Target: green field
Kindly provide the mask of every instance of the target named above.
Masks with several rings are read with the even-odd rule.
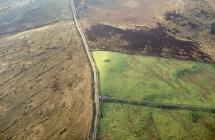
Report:
[[[195,112],[185,111],[180,111],[166,110],[146,108],[141,106],[125,105],[116,104],[110,103],[104,103],[102,109],[102,115],[100,123],[99,139],[104,140],[207,140],[214,140],[215,136],[215,114]]]
[[[163,103],[182,104],[203,106],[207,107],[211,107],[215,105],[215,64],[206,64],[198,62],[176,60],[174,59],[168,59],[156,57],[131,55],[113,52],[101,51],[94,51],[93,54],[99,71],[100,81],[101,94],[104,95],[112,96],[129,99],[151,101],[149,102]]]

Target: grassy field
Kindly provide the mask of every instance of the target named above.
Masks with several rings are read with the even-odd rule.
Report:
[[[102,140],[163,140],[195,140],[213,140],[215,136],[215,114],[205,113],[201,113],[186,111],[175,111],[155,109],[148,108],[137,106],[127,105],[111,104],[103,104],[102,115],[100,126],[99,137]]]
[[[215,105],[215,65],[211,64],[206,64],[197,62],[185,61],[181,61],[173,59],[166,59],[157,57],[141,56],[124,54],[120,53],[100,51],[94,51],[93,54],[96,61],[97,65],[100,75],[100,80],[101,94],[105,95],[131,99],[143,100],[152,102],[165,103],[181,104],[196,105],[202,106],[211,107]]]

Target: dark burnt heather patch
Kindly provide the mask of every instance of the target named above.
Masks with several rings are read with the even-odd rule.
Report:
[[[186,27],[195,31],[196,30],[198,30],[204,27],[205,27],[206,29],[207,25],[204,26],[204,23],[200,22],[198,21],[200,20],[194,20],[190,17],[196,17],[196,15],[192,12],[191,11],[188,15],[184,13],[180,13],[175,11],[169,11],[165,14],[165,18],[167,22],[168,21],[173,23],[179,26],[186,28]],[[207,17],[202,16],[204,17],[203,18],[210,20],[210,19],[212,16],[213,15],[209,16],[209,13]],[[197,16],[200,18],[200,15]]]
[[[211,34],[215,35],[215,21],[211,26]]]
[[[178,21],[176,22],[182,21],[186,18],[184,17],[180,14],[175,11],[170,11],[166,13],[165,16],[166,20],[168,21],[172,20],[173,21]]]
[[[92,26],[86,32],[89,40],[95,43],[95,42],[99,43],[99,39],[103,39],[108,40],[115,36],[120,36],[120,39],[124,40],[128,42],[126,45],[124,44],[117,43],[117,45],[112,46],[112,44],[104,45],[106,43],[104,42],[103,42],[94,46],[98,49],[113,51],[120,51],[128,53],[146,54],[148,55],[164,57],[171,57],[179,59],[192,60],[202,61],[207,62],[211,62],[213,61],[208,54],[205,53],[200,50],[198,44],[190,41],[181,40],[169,35],[166,29],[160,25],[160,26],[155,28],[149,29],[142,29],[138,30],[134,29],[127,29],[125,30],[107,25],[97,24]],[[103,46],[102,48],[98,47],[99,46]]]
[[[183,27],[186,26],[186,17],[185,17],[179,13],[178,13],[175,11],[170,11],[165,14],[165,18],[167,21],[171,21]]]
[[[200,27],[198,24],[190,22],[188,22],[188,23],[191,28],[191,29],[196,30],[194,29],[199,29]]]

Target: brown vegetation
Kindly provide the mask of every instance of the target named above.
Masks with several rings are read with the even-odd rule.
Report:
[[[92,118],[91,77],[91,72],[90,67],[78,34],[72,21],[63,21],[55,24],[17,34],[9,37],[0,38],[0,139],[15,140],[43,140],[47,139],[54,140],[66,139],[70,140],[89,139]]]
[[[152,1],[144,0],[117,0],[119,1],[111,0],[102,0],[104,1],[96,0],[91,1],[81,0],[76,0],[77,5],[79,8],[79,14],[82,24],[88,34],[95,26],[100,27],[96,25],[101,25],[109,26],[109,31],[105,30],[101,34],[105,32],[105,31],[110,32],[110,30],[121,30],[120,33],[113,33],[110,38],[100,37],[93,41],[91,40],[90,45],[93,49],[98,48],[102,50],[117,51],[129,53],[147,54],[159,56],[202,61],[209,62],[215,61],[215,51],[214,46],[215,42],[214,35],[211,34],[211,26],[214,21],[215,13],[212,8],[214,5],[206,1],[196,0],[179,0],[175,1],[163,0],[150,0]],[[89,39],[92,39],[90,35]]]
[[[62,1],[56,0],[34,0],[36,1],[28,0],[0,0],[0,35],[8,34],[9,33],[20,32],[24,30],[27,30],[32,29],[36,27],[40,27],[51,23],[65,19],[71,18],[70,8],[67,0],[60,0]]]
[[[103,25],[99,24],[98,25],[94,25],[88,30],[86,32],[90,41],[97,42],[96,45],[90,45],[95,49],[106,50],[110,50],[126,52],[131,53],[129,52],[140,54],[145,54],[154,56],[171,57],[179,59],[185,59],[203,61],[208,62],[212,62],[212,60],[209,55],[208,55],[200,50],[198,44],[194,43],[190,41],[182,40],[178,39],[173,36],[168,35],[168,34],[165,28],[160,25],[158,27],[150,29],[146,29],[136,30],[129,29],[125,30],[107,25]],[[110,40],[118,35],[120,40],[123,40],[127,42],[127,44],[123,43],[113,44],[105,44],[99,43],[99,39],[106,40]]]
[[[127,25],[135,26],[136,25],[155,26],[158,21],[160,22],[164,19],[163,16],[168,10],[176,10],[181,6],[181,2],[182,0],[173,1],[165,0],[115,0],[93,0],[89,1],[85,0],[75,0],[79,8],[78,11],[81,18],[81,20],[87,20],[87,22],[96,22],[100,23],[104,22],[112,24],[116,24],[120,26]]]

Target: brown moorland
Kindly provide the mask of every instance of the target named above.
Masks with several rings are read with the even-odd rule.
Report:
[[[193,60],[207,62],[215,62],[215,51],[214,47],[215,41],[215,36],[211,34],[211,25],[214,23],[215,15],[213,8],[212,2],[208,3],[207,1],[195,0],[171,0],[173,1],[165,0],[150,0],[152,1],[144,0],[103,0],[105,1],[97,0],[90,1],[82,0],[76,0],[76,4],[79,8],[79,15],[83,26],[88,36],[90,46],[92,49],[114,51],[139,54],[145,54],[154,56],[169,57],[180,59]],[[109,34],[109,36],[102,36],[105,34]]]
[[[98,25],[91,26],[90,30],[87,30],[86,33],[90,41],[96,41],[100,42],[100,38],[103,41],[108,39],[109,41],[113,38],[118,36],[120,40],[124,40],[128,43],[121,43],[114,45],[110,45],[109,43],[101,45],[102,46],[95,44],[97,45],[92,44],[91,46],[93,49],[97,49],[111,51],[118,51],[127,53],[144,54],[155,56],[168,57],[187,60],[195,60],[207,62],[213,62],[212,58],[207,54],[201,51],[198,44],[190,41],[177,39],[173,36],[168,35],[168,34],[164,27],[160,26],[152,29],[134,30],[131,29],[125,30],[118,28],[113,27],[106,25],[96,24]]]
[[[24,30],[27,30],[46,25],[51,23],[54,22],[66,19],[71,18],[71,13],[69,5],[67,0],[60,0],[62,1],[56,0],[6,0],[0,0],[0,35],[8,34],[9,33],[20,32]]]
[[[88,139],[90,134],[92,117],[91,76],[91,71],[79,36],[77,33],[74,23],[70,21],[62,21],[57,23],[43,27],[27,31],[10,36],[1,38],[0,41],[0,139],[14,140],[43,140],[48,139],[52,140],[57,139],[69,140],[74,139]]]

